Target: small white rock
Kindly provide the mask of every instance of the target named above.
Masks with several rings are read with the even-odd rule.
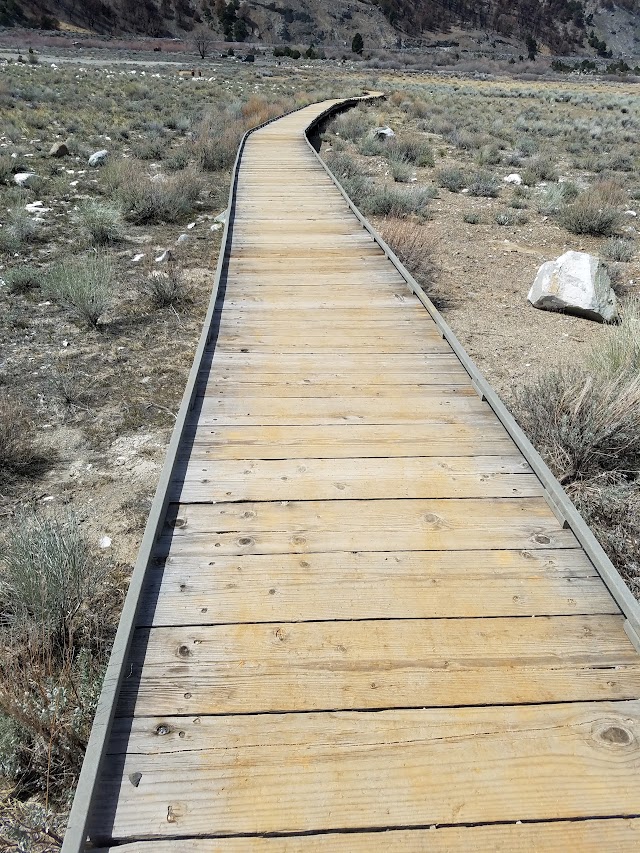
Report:
[[[626,209],[625,214],[632,217],[637,217],[637,212],[634,210],[627,210]]]
[[[100,539],[99,543],[99,547],[102,549],[107,549],[111,546],[112,542],[111,538],[105,535]]]
[[[523,181],[521,176],[516,173],[512,173],[503,179],[505,183],[517,185],[521,185]]]
[[[145,253],[137,253],[131,260],[132,263],[138,263],[145,257]]]
[[[172,257],[171,251],[167,248],[162,254],[155,258],[155,263],[163,263],[169,261]]]
[[[176,242],[177,246],[185,243],[189,240],[189,235],[185,233],[182,233],[178,238]]]
[[[190,230],[196,227],[196,222],[193,222],[187,225],[187,229]]]

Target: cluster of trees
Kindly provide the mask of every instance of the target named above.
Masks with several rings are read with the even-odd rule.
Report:
[[[314,60],[317,59],[327,59],[324,50],[317,51],[314,45],[312,45],[303,53],[299,50],[295,48],[291,48],[288,44],[283,47],[275,47],[273,50],[273,56],[277,58],[288,57],[295,59],[299,59],[303,56],[308,59]]]
[[[243,42],[250,35],[250,11],[248,3],[235,0],[228,2],[224,0],[216,0],[213,9],[209,6],[205,6],[203,13],[206,20],[213,26],[216,18],[222,30],[226,41]]]

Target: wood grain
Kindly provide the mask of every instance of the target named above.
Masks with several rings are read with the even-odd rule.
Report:
[[[511,498],[513,499],[321,501],[200,505],[196,504],[171,505],[168,516],[167,533],[171,532],[176,553],[188,553],[204,548],[211,554],[280,553],[310,553],[315,551],[408,550],[447,550],[575,547],[576,541],[572,533],[561,528],[543,498]]]
[[[122,688],[118,716],[159,716],[170,714],[227,714],[381,708],[540,703],[634,698],[640,691],[640,661],[623,628],[623,617],[616,615],[482,619],[400,620],[254,624],[141,629],[136,633],[129,661],[130,670]]]
[[[109,757],[95,816],[98,825],[110,826],[113,839],[245,833],[291,832],[538,820],[629,815],[640,813],[640,786],[628,784],[640,771],[640,704],[636,701],[488,708],[213,717],[143,718],[115,721],[111,753],[130,752],[124,760],[116,753]],[[137,788],[128,778],[140,773]]]
[[[348,423],[321,425],[291,425],[261,426],[228,424],[215,427],[199,424],[194,431],[192,448],[182,450],[182,457],[196,460],[217,459],[249,459],[350,458],[356,457],[379,458],[389,457],[498,455],[513,453],[514,445],[504,428],[487,412],[464,423],[461,418],[455,423],[366,424]]]
[[[575,851],[582,853],[623,853],[640,848],[640,818],[621,819],[612,818],[603,820],[564,821],[557,823],[514,824],[466,827],[441,827],[434,825],[427,829],[373,832],[328,833],[320,835],[271,838],[247,837],[240,839],[180,839],[180,853],[298,853],[367,853],[378,849],[393,853],[468,853],[472,850],[477,853],[564,853]],[[135,842],[108,849],[96,850],[95,853],[176,853],[175,841],[154,841],[150,842]]]
[[[139,621],[140,626],[187,625],[256,622],[362,619],[563,615],[619,612],[616,605],[582,549],[543,550],[520,551],[392,552],[336,552],[305,555],[259,555],[220,557],[216,555],[170,556],[149,573]]]
[[[340,459],[250,460],[205,462],[193,460],[183,475],[180,471],[174,479],[174,498],[185,503],[214,501],[333,500],[391,498],[469,498],[542,496],[542,486],[523,457],[514,455],[510,457],[496,456],[453,457],[398,457],[386,459],[346,458]]]

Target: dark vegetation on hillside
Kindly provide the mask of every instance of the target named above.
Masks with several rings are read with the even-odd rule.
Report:
[[[592,17],[581,0],[484,0],[478,3],[471,0],[391,0],[377,0],[379,5],[393,26],[413,36],[436,30],[445,31],[453,25],[465,25],[478,29],[491,29],[507,37],[535,37],[560,53],[567,52],[572,46],[582,46],[590,40]],[[640,10],[639,0],[620,0],[615,5],[633,12]],[[603,5],[613,8],[614,4],[609,0]]]
[[[188,0],[0,0],[0,26],[30,26],[52,29],[61,20],[102,33],[130,32],[158,37],[189,32],[199,26],[208,26],[222,38],[232,41],[263,37],[253,17],[269,14],[282,43],[288,41],[289,26],[298,20],[314,25],[314,8],[312,3],[303,3],[298,0]],[[451,27],[460,26],[495,32],[506,37],[533,38],[561,55],[579,47],[592,48],[601,55],[606,55],[606,45],[592,31],[592,16],[583,0],[483,0],[478,3],[471,0],[372,0],[399,34],[412,38],[421,38],[432,32],[447,32]],[[353,22],[354,32],[359,29],[359,9],[343,8],[346,4],[329,4],[324,11],[335,14],[337,23]],[[640,0],[617,0],[615,6],[640,14]],[[604,7],[614,9],[613,0],[605,0]],[[324,33],[318,25],[318,42],[323,40]]]

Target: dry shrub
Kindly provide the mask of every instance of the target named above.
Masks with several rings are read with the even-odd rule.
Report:
[[[637,472],[640,468],[640,376],[610,375],[600,372],[590,375],[575,368],[549,372],[516,394],[516,404],[521,425],[550,466],[561,483],[568,484],[607,472]]]
[[[25,513],[6,528],[0,551],[0,714],[0,767],[13,781],[18,795],[46,792],[46,798],[64,795],[79,769],[99,694],[101,678],[113,634],[114,620],[109,617],[104,582],[108,566],[92,553],[73,515]]]
[[[387,219],[382,226],[382,236],[403,264],[426,291],[433,283],[435,273],[435,267],[432,259],[433,243],[427,235],[425,228],[417,222],[401,219]]]
[[[569,490],[570,496],[587,523],[591,527],[609,558],[618,569],[636,597],[640,598],[640,484],[637,479],[630,480],[622,474],[610,473],[584,481],[575,482]]]
[[[622,208],[626,200],[626,194],[615,181],[604,181],[594,185],[579,195],[572,204],[568,205],[560,214],[559,221],[569,232],[577,234],[586,234],[594,236],[609,236],[617,231],[622,223]]]
[[[0,487],[5,488],[18,476],[23,476],[31,471],[35,473],[41,466],[43,461],[42,450],[37,444],[35,423],[33,418],[27,410],[20,403],[3,394],[0,398]]]
[[[632,379],[640,375],[640,298],[635,297],[628,300],[620,307],[620,322],[616,325],[604,327],[587,355],[587,364],[594,373],[610,378],[622,376],[626,376]]]

